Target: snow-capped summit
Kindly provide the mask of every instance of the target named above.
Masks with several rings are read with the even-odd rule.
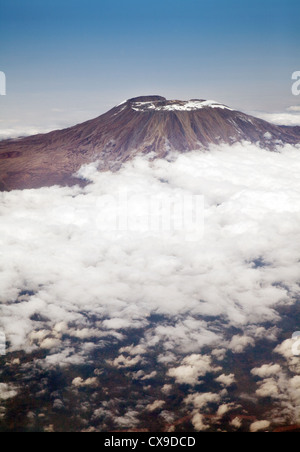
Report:
[[[232,110],[232,109],[224,105],[219,103],[212,100],[202,100],[195,99],[187,101],[153,101],[133,102],[132,109],[136,111],[170,111],[194,111],[199,110],[205,108],[218,108]]]

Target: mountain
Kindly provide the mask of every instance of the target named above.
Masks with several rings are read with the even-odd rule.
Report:
[[[164,157],[171,151],[185,152],[190,150],[207,149],[210,144],[226,143],[231,144],[245,140],[271,150],[280,143],[300,144],[300,128],[274,125],[230,108],[217,102],[195,99],[188,101],[168,100],[160,96],[146,96],[129,99],[97,118],[66,129],[29,137],[0,141],[0,191],[16,189],[36,188],[58,184],[63,185],[71,185],[79,181],[73,176],[83,164],[99,161],[99,170],[118,170],[122,164],[136,155],[153,153],[154,157]]]

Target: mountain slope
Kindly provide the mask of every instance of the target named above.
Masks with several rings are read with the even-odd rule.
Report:
[[[164,157],[172,150],[184,152],[195,149],[206,149],[211,144],[226,143],[230,144],[246,140],[258,144],[271,150],[280,142],[293,144],[300,143],[300,127],[277,126],[212,101],[195,100],[187,101],[169,101],[159,96],[147,96],[130,99],[97,118],[66,129],[43,134],[0,142],[0,190],[35,188],[57,184],[65,185],[79,183],[73,176],[83,164],[99,160],[99,169],[118,169],[122,163],[132,158],[137,154],[153,152],[156,157]]]

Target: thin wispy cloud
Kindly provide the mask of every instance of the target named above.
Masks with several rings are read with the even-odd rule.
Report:
[[[269,112],[258,112],[256,111],[252,113],[253,115],[257,117],[265,120],[269,122],[277,125],[296,126],[300,126],[300,107],[298,106],[292,106],[288,108],[287,108],[286,112],[271,113]]]

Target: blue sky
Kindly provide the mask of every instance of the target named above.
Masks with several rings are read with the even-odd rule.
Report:
[[[0,69],[7,75],[7,97],[0,97],[0,116],[2,123],[9,120],[19,124],[55,123],[64,119],[66,123],[95,116],[127,98],[147,94],[159,94],[169,98],[211,98],[244,110],[280,111],[291,105],[298,105],[300,100],[291,94],[291,74],[300,68],[300,2],[296,0],[254,0],[250,1],[236,0],[58,0],[0,0]]]

